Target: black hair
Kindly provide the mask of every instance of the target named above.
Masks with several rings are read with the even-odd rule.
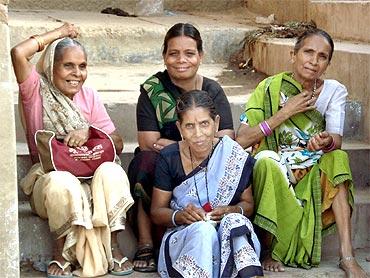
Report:
[[[318,35],[324,38],[329,44],[331,48],[331,50],[329,54],[329,61],[330,63],[334,50],[334,43],[330,35],[325,31],[321,29],[317,28],[312,28],[314,29],[309,29],[303,33],[298,37],[294,47],[294,54],[296,54],[301,48],[305,39],[310,37],[314,35]]]
[[[196,41],[197,49],[199,53],[203,52],[203,44],[200,33],[199,32],[192,24],[188,23],[178,23],[174,25],[168,30],[164,39],[163,48],[162,54],[165,55],[167,51],[168,45],[168,41],[174,37],[185,36],[189,37],[195,40]]]
[[[58,42],[58,43],[55,48],[54,57],[54,63],[59,61],[62,59],[64,51],[67,48],[76,46],[80,48],[84,53],[84,54],[87,59],[87,54],[85,49],[81,43],[76,40],[67,37]]]
[[[217,115],[215,106],[213,101],[208,92],[200,90],[193,90],[188,92],[181,94],[177,101],[176,107],[176,111],[178,118],[180,122],[182,121],[182,117],[184,113],[193,108],[201,107],[208,111],[210,116],[214,121]]]

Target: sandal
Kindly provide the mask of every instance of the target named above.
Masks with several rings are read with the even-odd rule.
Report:
[[[113,275],[119,276],[123,276],[131,274],[134,272],[133,266],[130,267],[124,270],[122,270],[122,265],[128,261],[129,261],[127,257],[125,256],[123,256],[121,260],[119,260],[115,258],[113,258],[113,264],[109,272]],[[111,248],[113,252],[114,249],[119,249],[119,248],[118,244],[112,244]],[[121,270],[120,271],[116,271],[114,270],[114,266],[116,263]]]
[[[128,275],[133,273],[134,271],[133,267],[132,267],[125,270],[118,271],[110,270],[110,273],[117,276],[123,276]],[[113,270],[114,268],[114,264],[118,264],[119,268],[122,269],[122,265],[126,262],[128,261],[128,259],[127,257],[123,257],[119,262],[117,259],[113,258]]]
[[[64,272],[71,264],[71,263],[67,261],[62,266],[61,262],[60,262],[56,260],[53,260],[48,263],[48,267],[53,264],[55,264]],[[72,278],[73,276],[72,274],[64,275],[53,275],[48,273],[47,276],[49,278]]]
[[[139,266],[134,266],[134,270],[140,272],[156,272],[157,270],[157,266],[155,261],[153,247],[148,245],[146,245],[140,248],[139,248],[135,254],[134,261],[144,261],[146,262],[146,266],[142,266],[138,267]]]

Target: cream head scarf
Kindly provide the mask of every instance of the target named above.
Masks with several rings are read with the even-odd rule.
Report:
[[[53,77],[54,61],[55,49],[58,43],[64,39],[59,39],[48,45],[48,46],[38,61],[36,68],[41,76],[40,93],[43,100],[43,119],[44,129],[56,132],[57,138],[62,138],[67,135],[71,131],[77,129],[87,128],[89,125],[74,102],[66,96],[59,90],[55,87]]]

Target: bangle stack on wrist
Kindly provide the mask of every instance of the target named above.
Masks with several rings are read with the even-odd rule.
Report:
[[[32,39],[36,40],[36,41],[38,44],[38,51],[36,52],[39,52],[43,50],[44,50],[45,46],[45,42],[43,38],[41,36],[37,35],[34,35],[29,38]]]
[[[266,137],[267,137],[273,134],[272,130],[267,122],[268,121],[264,121],[260,123],[259,126],[259,127],[264,135]]]
[[[332,141],[331,144],[323,148],[322,151],[325,153],[330,152],[334,150],[335,150],[336,146],[334,137],[330,136],[332,137]]]

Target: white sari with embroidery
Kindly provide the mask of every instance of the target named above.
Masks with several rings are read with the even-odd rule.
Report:
[[[259,259],[260,245],[251,223],[248,218],[238,213],[230,213],[223,218],[216,228],[206,221],[201,221],[191,224],[168,229],[163,238],[159,256],[158,269],[159,274],[163,277],[250,277],[263,274]],[[198,167],[188,175],[184,181],[174,189],[170,207],[175,210],[180,209],[191,203],[199,208],[198,195],[202,204],[207,202],[207,192],[205,178],[207,173],[209,202],[213,208],[228,205],[234,205],[239,202],[241,193],[249,186],[254,160],[234,141],[225,135],[217,144],[209,160],[207,159]]]

